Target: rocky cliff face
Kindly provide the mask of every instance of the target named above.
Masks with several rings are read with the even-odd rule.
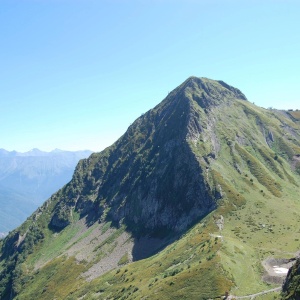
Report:
[[[290,268],[285,281],[283,285],[282,292],[282,297],[283,299],[296,300],[300,299],[300,259],[298,258],[295,264]]]

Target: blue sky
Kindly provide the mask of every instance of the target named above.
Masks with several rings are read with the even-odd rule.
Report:
[[[86,0],[0,0],[0,94],[1,114],[0,149],[26,151],[35,147],[47,151],[57,148],[68,150],[90,149],[97,152],[113,143],[137,117],[157,104],[174,88],[191,75],[221,80],[242,90],[249,100],[260,106],[287,109],[300,109],[299,83],[300,73],[300,1],[278,0],[269,1],[211,0],[206,1],[146,0],[135,1],[123,0],[98,1]]]

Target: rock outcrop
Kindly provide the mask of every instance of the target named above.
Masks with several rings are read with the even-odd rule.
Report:
[[[299,300],[300,298],[300,258],[298,258],[295,264],[290,268],[285,281],[283,285],[282,292],[282,298],[288,300]]]

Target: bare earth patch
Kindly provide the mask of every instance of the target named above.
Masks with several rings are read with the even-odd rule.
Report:
[[[109,271],[118,267],[118,263],[124,254],[127,253],[128,255],[128,262],[132,262],[132,255],[131,255],[134,244],[128,233],[124,232],[114,241],[112,252],[108,247],[106,252],[103,253],[103,257],[86,272],[82,276],[86,278],[87,281],[90,281],[96,278]]]
[[[295,259],[282,259],[268,258],[262,262],[262,264],[266,272],[267,273],[263,276],[263,280],[269,283],[282,284],[287,274],[290,267],[295,263]]]

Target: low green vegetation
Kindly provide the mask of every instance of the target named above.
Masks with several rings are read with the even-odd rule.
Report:
[[[85,266],[76,262],[74,258],[59,257],[53,260],[45,265],[41,271],[37,270],[34,274],[34,277],[28,278],[26,281],[22,282],[22,287],[20,287],[20,295],[15,298],[27,300],[36,299],[64,299],[84,280],[80,278],[80,274],[85,270]]]
[[[118,265],[123,265],[128,263],[129,262],[128,253],[125,253],[118,262]]]
[[[235,148],[239,154],[244,160],[246,162],[249,169],[251,173],[259,182],[261,184],[266,187],[268,191],[270,191],[273,195],[277,197],[281,197],[281,187],[278,182],[277,182],[271,177],[269,173],[263,165],[253,156],[246,150],[241,147],[237,144],[236,143]]]

